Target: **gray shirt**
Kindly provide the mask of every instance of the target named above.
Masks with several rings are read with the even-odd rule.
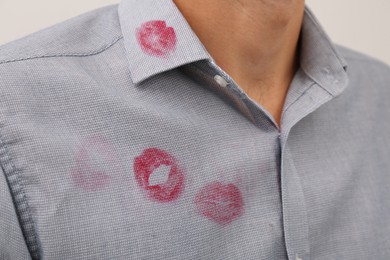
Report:
[[[249,97],[232,78],[217,65],[171,0],[123,0],[120,4],[97,9],[35,33],[0,47],[0,224],[0,259],[225,259],[288,259],[292,260],[367,259],[390,260],[390,105],[390,68],[380,61],[332,43],[310,11],[306,7],[300,42],[300,67],[290,86],[284,106],[280,129],[275,123],[270,113]]]

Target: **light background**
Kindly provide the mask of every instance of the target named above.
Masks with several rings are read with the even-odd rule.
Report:
[[[305,0],[312,9],[329,34],[333,41],[352,48],[378,58],[390,64],[390,0]],[[72,17],[87,11],[106,5],[118,3],[120,0],[0,0],[0,45]]]

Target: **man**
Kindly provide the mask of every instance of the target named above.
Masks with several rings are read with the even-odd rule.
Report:
[[[2,169],[0,176],[0,259],[361,259],[390,259],[390,139],[389,67],[372,58],[332,43],[302,0],[124,0],[119,4],[95,10],[0,47],[0,162]]]

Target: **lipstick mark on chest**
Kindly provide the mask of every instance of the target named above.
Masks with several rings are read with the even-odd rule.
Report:
[[[196,195],[195,200],[195,204],[197,209],[200,214],[209,219],[221,225],[225,225],[230,223],[242,215],[244,211],[244,205],[243,198],[240,191],[238,187],[233,184],[225,184],[225,185],[220,182],[216,181],[211,183],[200,189]]]
[[[168,54],[174,51],[176,46],[176,35],[174,29],[166,26],[166,22],[162,20],[152,20],[142,24],[136,31],[136,37],[139,44],[144,53],[154,56],[160,57],[164,57]]]
[[[135,158],[133,167],[134,171],[135,179],[139,187],[145,191],[147,196],[153,201],[162,202],[170,202],[175,200],[180,196],[184,189],[185,176],[184,171],[180,168],[176,159],[167,152],[156,148],[149,148],[144,150],[142,154]],[[159,169],[160,166],[166,169]]]
[[[89,137],[82,143],[81,147],[76,156],[76,166],[72,169],[71,173],[71,177],[74,183],[81,188],[87,191],[97,191],[105,188],[109,185],[111,177],[108,173],[96,166],[93,166],[93,157],[97,157],[99,161],[101,161],[108,166],[112,166],[117,163],[118,159],[114,151],[106,140],[101,136],[95,135]]]

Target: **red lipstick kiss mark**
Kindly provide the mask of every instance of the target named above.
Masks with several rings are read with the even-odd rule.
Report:
[[[138,29],[137,27],[136,35],[138,42],[145,53],[155,56],[160,57],[164,56],[170,52],[174,51],[176,44],[176,35],[174,29],[171,27],[166,27],[166,22],[161,20],[154,20],[143,23]]]
[[[76,166],[71,172],[71,176],[75,184],[83,189],[87,191],[95,191],[103,189],[109,185],[110,177],[107,173],[102,170],[95,169],[90,165],[91,157],[94,153],[103,158],[113,166],[117,162],[117,158],[112,150],[109,146],[107,142],[101,137],[97,136],[90,137],[83,143],[81,148],[76,157]]]
[[[242,215],[244,211],[244,205],[242,196],[240,190],[233,184],[228,184],[224,185],[219,182],[214,182],[207,185],[200,190],[197,194],[195,198],[195,202],[198,212],[207,218],[219,224],[223,225],[228,224]]]
[[[176,200],[182,192],[184,188],[184,173],[182,169],[180,169],[174,157],[168,153],[157,148],[149,148],[144,150],[142,154],[135,158],[133,167],[136,181],[141,188],[145,190],[149,198],[158,202],[170,202]],[[170,168],[167,180],[161,184],[150,185],[150,178],[154,171],[162,165],[169,166]]]

